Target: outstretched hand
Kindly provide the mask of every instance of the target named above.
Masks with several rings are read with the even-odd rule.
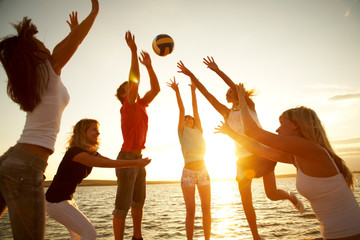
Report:
[[[212,57],[207,56],[207,58],[203,58],[203,62],[206,66],[207,65],[208,68],[214,71],[220,70],[219,69],[217,65],[214,60],[214,58]]]
[[[66,21],[69,26],[71,31],[73,31],[73,29],[74,29],[79,25],[78,21],[78,17],[76,16],[78,16],[77,11],[74,12],[73,10],[71,14],[69,14],[70,21],[68,20]]]
[[[216,130],[215,133],[218,133],[227,134],[227,135],[233,131],[230,127],[227,122],[225,122],[221,121],[220,124],[214,129]]]
[[[145,167],[147,165],[151,162],[151,159],[147,158],[141,158],[143,159],[138,159],[139,165],[139,167]]]
[[[186,68],[182,61],[180,61],[177,63],[177,67],[181,70],[177,72],[182,73],[188,76],[189,76],[193,73],[191,71]]]
[[[174,77],[172,81],[170,78],[170,82],[167,82],[167,86],[173,89],[175,92],[179,91],[178,84],[180,83],[177,83],[175,77]]]
[[[142,50],[140,54],[139,61],[146,67],[150,67],[151,65],[151,60],[150,56],[147,52],[143,51]]]
[[[127,44],[131,50],[132,51],[137,51],[137,47],[135,41],[135,36],[130,33],[132,32],[128,31],[127,30],[125,37],[125,41],[126,39]]]
[[[196,85],[192,82],[188,85],[191,87],[191,91],[194,91],[194,93],[196,89]]]

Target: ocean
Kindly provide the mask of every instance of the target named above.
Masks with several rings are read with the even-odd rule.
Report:
[[[311,239],[320,238],[319,224],[307,201],[297,193],[298,197],[303,201],[306,210],[303,214],[299,213],[289,201],[272,201],[267,198],[263,188],[262,179],[255,179],[252,186],[254,206],[256,210],[259,233],[266,239]],[[148,240],[165,239],[186,239],[185,226],[185,207],[179,182],[168,184],[147,184],[147,199],[144,207],[143,228],[143,237]],[[236,181],[211,181],[212,199],[212,239],[253,239],[243,211]],[[116,191],[116,186],[79,186],[74,196],[76,202],[81,211],[90,219],[97,231],[98,239],[113,239],[112,220],[112,213]],[[46,230],[46,239],[52,240],[69,239],[69,234],[66,227],[47,217]],[[194,239],[203,239],[201,211],[198,193],[196,193],[196,211]],[[12,239],[10,225],[7,213],[0,220],[0,240]],[[289,191],[295,191],[295,178],[277,178],[277,187]],[[125,239],[131,239],[132,233],[130,211],[126,222]],[[357,184],[354,193],[360,203],[360,174],[356,174]]]

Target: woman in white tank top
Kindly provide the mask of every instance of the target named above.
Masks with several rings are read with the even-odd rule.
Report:
[[[352,191],[354,183],[352,174],[343,161],[334,151],[331,146],[321,122],[316,113],[311,109],[304,107],[299,107],[287,110],[280,117],[280,126],[277,130],[278,135],[272,133],[264,130],[258,126],[251,116],[248,105],[245,100],[246,91],[242,85],[238,85],[239,102],[243,109],[242,114],[245,134],[251,138],[239,134],[234,131],[226,124],[218,127],[219,132],[227,134],[235,140],[239,142],[251,152],[259,156],[265,157],[273,161],[294,164],[297,168],[297,174],[296,183],[299,193],[309,200],[310,204],[320,223],[320,231],[324,239],[360,240],[360,208]]]
[[[198,111],[198,107],[196,95],[196,88],[193,83],[189,84],[191,88],[192,103],[193,111],[193,116],[185,115],[185,110],[178,85],[174,76],[174,80],[167,83],[175,92],[179,110],[178,132],[179,140],[184,160],[184,166],[181,179],[181,186],[186,208],[186,220],[185,222],[187,239],[193,239],[196,202],[195,197],[196,185],[201,201],[202,219],[204,235],[204,240],[209,240],[211,236],[211,193],[210,178],[205,165],[204,157],[206,149],[206,144],[203,135],[203,131],[200,118]]]
[[[89,31],[99,11],[99,5],[97,0],[91,0],[92,6],[90,14],[79,25],[76,12],[71,12],[68,24],[71,30],[68,36],[55,46],[52,53],[45,47],[44,43],[38,40],[35,36],[38,31],[35,25],[26,16],[18,25],[13,25],[17,31],[17,35],[6,36],[0,43],[0,60],[8,77],[8,94],[13,101],[20,105],[20,109],[26,112],[26,122],[21,136],[16,145],[8,150],[0,159],[0,218],[8,207],[11,221],[11,225],[14,239],[44,239],[45,225],[45,203],[43,187],[44,174],[48,158],[54,151],[54,147],[57,135],[59,131],[62,113],[69,100],[68,92],[61,82],[61,70],[70,59]]]
[[[256,218],[256,214],[253,206],[252,199],[251,183],[253,178],[258,178],[263,177],[264,188],[267,196],[271,201],[284,200],[290,200],[301,213],[303,210],[303,206],[293,193],[289,194],[288,192],[277,188],[274,170],[275,164],[269,160],[255,156],[254,155],[243,150],[241,146],[236,146],[236,154],[238,158],[237,167],[237,171],[238,173],[236,178],[243,207],[254,240],[262,239],[258,232]],[[189,76],[198,89],[210,103],[223,117],[225,121],[231,121],[232,128],[237,131],[242,131],[242,119],[237,117],[241,111],[241,107],[238,106],[238,101],[236,84],[224,73],[219,69],[213,58],[208,57],[204,59],[204,64],[219,75],[230,88],[229,89],[226,94],[227,101],[233,105],[232,108],[229,108],[218,101],[214,96],[209,93],[206,89],[194,75],[191,71],[189,71],[181,61],[178,64],[179,72]],[[246,98],[247,103],[250,105],[255,119],[257,119],[254,102],[250,98],[252,91],[249,91]],[[251,171],[251,175],[245,173]]]

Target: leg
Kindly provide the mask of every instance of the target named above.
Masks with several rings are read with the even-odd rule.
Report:
[[[22,160],[18,158],[7,156],[1,162],[0,172],[1,184],[1,194],[8,207],[11,225],[14,239],[44,239],[45,235],[45,202],[43,186],[43,171],[27,164],[27,160]],[[7,206],[5,205],[2,210]]]
[[[64,225],[69,231],[71,235],[71,240],[76,239],[96,239],[97,236],[95,228],[85,215],[78,209],[76,203],[72,200],[67,201],[63,201],[58,203],[51,203],[47,202],[47,212],[50,217],[60,223]]]
[[[210,239],[211,231],[211,188],[209,183],[208,185],[198,186],[199,196],[200,196],[202,213],[203,219],[203,224],[204,234],[205,240],[209,240]]]
[[[136,239],[140,239],[142,236],[142,222],[143,212],[143,208],[139,208],[131,207],[131,211],[133,222],[133,235]]]
[[[133,237],[137,239],[141,239],[142,237],[142,228],[143,208],[146,196],[146,172],[145,168],[138,168],[138,172],[135,183],[134,187],[133,198],[131,209],[133,222]]]
[[[265,192],[268,198],[273,201],[282,200],[283,200],[287,199],[291,201],[293,200],[289,194],[285,191],[280,189],[277,189],[275,176],[274,171],[272,171],[263,176],[263,181]]]
[[[275,176],[274,171],[272,171],[263,176],[263,181],[265,192],[268,198],[273,201],[282,200],[287,200],[291,201],[294,206],[301,212],[303,212],[304,208],[301,202],[296,197],[294,193],[289,194],[289,193],[283,190],[279,189],[277,189]]]
[[[186,209],[186,232],[187,238],[188,240],[192,240],[193,238],[194,225],[195,213],[195,186],[182,186],[182,190],[184,198]]]
[[[114,235],[116,240],[122,240],[124,235],[125,227],[125,220],[132,201],[135,181],[135,179],[137,172],[136,168],[119,168],[115,170],[118,179],[117,182],[118,183],[116,196],[115,203],[115,208],[113,212],[113,227]]]
[[[243,207],[249,226],[252,233],[253,237],[254,240],[259,240],[260,238],[260,234],[259,236],[256,220],[256,214],[253,205],[252,201],[251,180],[247,180],[239,181],[238,184],[239,190],[242,202]]]
[[[115,240],[123,240],[124,233],[125,227],[125,219],[117,217],[118,216],[113,216],[113,228]]]
[[[6,211],[7,210],[7,206],[5,200],[2,195],[0,190],[0,219]]]

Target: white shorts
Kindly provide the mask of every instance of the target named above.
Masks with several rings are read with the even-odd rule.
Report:
[[[200,170],[192,170],[184,168],[182,174],[181,182],[181,186],[193,186],[197,185],[200,186],[209,185],[210,183],[210,178],[206,168],[204,168]]]

